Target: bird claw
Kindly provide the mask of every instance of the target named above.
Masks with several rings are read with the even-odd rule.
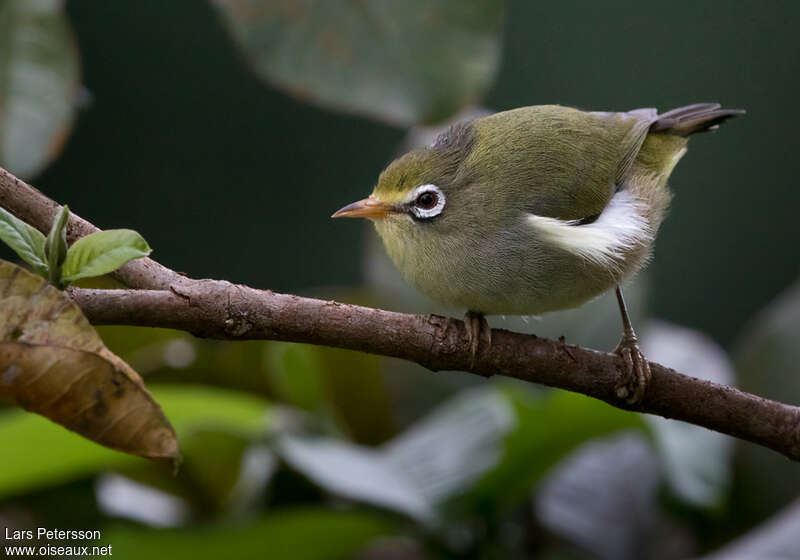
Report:
[[[470,350],[470,370],[474,367],[475,361],[478,351],[481,339],[485,340],[487,350],[491,345],[491,330],[484,315],[480,313],[470,311],[466,313],[464,320],[467,338]]]
[[[651,378],[651,372],[649,364],[640,349],[636,337],[624,336],[614,352],[622,358],[625,365],[625,371],[616,389],[616,393],[619,398],[624,399],[630,406],[641,402]]]

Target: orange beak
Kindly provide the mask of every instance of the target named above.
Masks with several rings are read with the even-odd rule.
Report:
[[[393,206],[369,197],[347,205],[336,212],[330,217],[335,218],[356,218],[383,219],[394,210]]]

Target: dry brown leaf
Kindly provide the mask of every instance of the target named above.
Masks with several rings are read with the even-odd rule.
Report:
[[[158,404],[152,398],[139,375],[126,363],[107,349],[97,333],[74,303],[62,292],[50,285],[43,279],[0,259],[0,397],[8,398],[27,410],[40,414],[100,444],[121,451],[152,459],[174,462],[178,457],[178,447],[175,432]]]

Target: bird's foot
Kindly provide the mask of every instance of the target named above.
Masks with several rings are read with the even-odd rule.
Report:
[[[491,330],[484,315],[478,312],[468,311],[465,315],[464,319],[467,337],[469,343],[471,360],[470,361],[470,369],[474,366],[475,360],[479,347],[481,339],[485,341],[487,350],[491,345]]]
[[[635,335],[624,335],[614,352],[622,358],[625,365],[624,374],[616,388],[616,393],[619,398],[625,399],[630,406],[641,402],[651,378],[651,370],[648,362],[642,353]]]

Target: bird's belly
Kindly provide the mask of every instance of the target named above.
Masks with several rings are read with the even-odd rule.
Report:
[[[529,241],[527,247],[511,243],[495,244],[489,242],[470,246],[469,251],[460,252],[455,249],[435,260],[423,259],[412,267],[400,269],[416,271],[405,276],[430,298],[446,306],[491,314],[516,315],[538,315],[548,312],[577,307],[614,287],[627,270],[609,270],[575,255],[551,250]]]
[[[435,275],[417,279],[415,283],[420,290],[432,299],[446,306],[476,311],[487,314],[518,315],[538,315],[549,312],[577,307],[612,288],[617,282],[609,275],[585,276],[573,274],[578,271],[561,271],[559,284],[543,290],[537,283],[538,277],[537,271],[490,278],[472,278],[463,274],[464,282],[444,286],[433,280]]]

